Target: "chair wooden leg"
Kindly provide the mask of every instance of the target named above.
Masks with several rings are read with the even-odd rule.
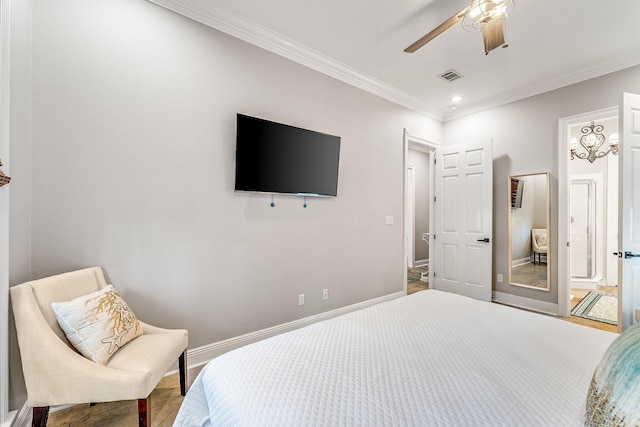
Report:
[[[49,409],[50,409],[49,405],[44,407],[33,407],[32,416],[32,427],[46,427],[48,419]]]
[[[187,377],[187,360],[186,362],[187,354],[187,349],[180,355],[178,360],[179,364],[180,388],[181,395],[184,396],[186,395],[188,378]]]
[[[151,419],[150,396],[145,399],[138,399],[138,411],[139,427],[151,427]]]

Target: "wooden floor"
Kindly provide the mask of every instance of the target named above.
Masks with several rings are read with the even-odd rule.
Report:
[[[415,281],[417,282],[408,283],[407,286],[407,294],[411,294],[420,291],[428,289],[428,284],[427,282],[419,281]]]
[[[138,426],[137,409],[137,400],[127,401],[100,403],[90,407],[87,403],[62,410],[50,413],[47,425],[51,427],[66,427],[81,426],[104,427],[133,427]],[[172,427],[183,399],[180,393],[180,387],[178,373],[162,379],[151,395],[151,427]],[[190,383],[194,380],[202,367],[189,370],[188,377]]]
[[[125,401],[121,402],[99,403],[92,407],[86,404],[50,413],[48,425],[52,427],[62,427],[85,426],[106,427],[137,426],[137,401]],[[178,374],[163,378],[151,395],[151,427],[172,427],[183,399],[179,391],[179,381]],[[616,332],[617,326],[572,316],[561,319],[599,329]],[[428,282],[417,281],[406,285],[408,294],[428,289]],[[574,289],[572,293],[574,297],[571,302],[574,307],[588,292]],[[598,291],[611,294],[617,294],[617,287],[600,287]],[[189,370],[189,377],[190,383],[196,377],[201,367]]]

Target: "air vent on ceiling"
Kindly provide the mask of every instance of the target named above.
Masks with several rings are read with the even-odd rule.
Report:
[[[442,73],[437,77],[439,77],[449,82],[456,80],[465,76],[455,70],[451,69]]]

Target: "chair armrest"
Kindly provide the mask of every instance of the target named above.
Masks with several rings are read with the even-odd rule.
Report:
[[[168,329],[162,328],[148,324],[138,319],[143,328],[143,334],[160,334],[171,333],[182,334],[184,335],[188,333],[185,329]]]

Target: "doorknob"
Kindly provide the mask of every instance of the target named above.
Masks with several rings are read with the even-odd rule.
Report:
[[[488,238],[485,238],[481,239],[477,239],[478,242],[482,242],[489,243],[490,241],[490,239]]]
[[[640,257],[640,254],[633,254],[633,253],[629,251],[625,251],[624,254],[624,258],[627,259],[636,257]]]

